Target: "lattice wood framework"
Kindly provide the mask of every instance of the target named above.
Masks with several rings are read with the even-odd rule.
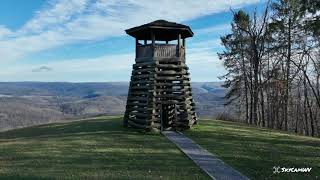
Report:
[[[123,119],[125,128],[129,126],[148,130],[155,129],[159,129],[163,130],[172,128],[177,129],[187,129],[197,122],[195,110],[195,104],[193,100],[189,73],[188,68],[185,62],[185,38],[193,36],[193,33],[189,27],[184,25],[162,20],[158,20],[147,24],[126,30],[126,33],[136,38],[136,57],[132,72],[127,101],[125,114]],[[177,44],[171,44],[171,40],[176,40]],[[165,41],[165,43],[158,44],[159,41]],[[141,39],[145,44],[140,44]],[[150,44],[147,43],[151,40]]]

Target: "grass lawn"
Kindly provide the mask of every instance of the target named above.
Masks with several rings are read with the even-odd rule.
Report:
[[[9,131],[0,133],[0,179],[112,179],[208,179],[207,175],[202,172],[197,166],[161,135],[140,132],[122,127],[120,117],[100,117],[88,120],[43,125]],[[262,128],[250,127],[237,123],[213,120],[201,120],[199,125],[190,130],[185,132],[186,135],[233,167],[252,179],[320,179],[320,139],[295,135]],[[313,167],[311,173],[287,173],[273,174],[273,166],[288,167]]]
[[[0,179],[91,179],[180,179],[208,179],[208,176],[201,171],[195,164],[184,155],[171,143],[161,135],[147,134],[122,128],[120,117],[101,117],[96,119],[73,122],[50,124],[14,130],[0,133]]]
[[[185,134],[206,149],[215,154],[228,164],[241,172],[245,175],[252,179],[320,179],[320,139],[283,133],[283,132],[262,128],[250,127],[237,123],[213,120],[201,120],[200,125],[196,126],[191,130],[185,132]],[[273,166],[288,167],[295,167],[299,168],[304,167],[312,167],[311,173],[287,173],[273,174]]]

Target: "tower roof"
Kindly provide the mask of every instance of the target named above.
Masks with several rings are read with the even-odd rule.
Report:
[[[150,23],[128,29],[126,31],[127,34],[141,40],[151,40],[151,30],[155,35],[155,40],[166,41],[168,41],[178,39],[178,34],[181,34],[181,38],[185,38],[192,37],[193,33],[189,26],[184,25],[173,22],[171,22],[163,20],[158,20]]]

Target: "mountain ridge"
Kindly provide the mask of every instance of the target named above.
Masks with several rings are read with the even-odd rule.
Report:
[[[0,130],[27,126],[77,118],[84,118],[99,115],[119,115],[124,113],[126,101],[126,97],[128,92],[129,82],[100,82],[80,83],[58,82],[0,82]],[[204,117],[214,117],[225,111],[224,102],[223,98],[225,94],[225,89],[221,87],[222,82],[193,82],[192,85],[193,96],[196,103],[196,111],[199,116]]]

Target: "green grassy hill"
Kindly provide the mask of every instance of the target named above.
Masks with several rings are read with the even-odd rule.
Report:
[[[208,179],[208,177],[173,145],[161,135],[139,132],[121,127],[121,117],[101,117],[87,120],[43,125],[9,131],[0,133],[0,179],[133,179]],[[253,179],[313,179],[320,178],[320,140],[315,138],[292,135],[270,130],[245,126],[240,124],[220,121],[202,120],[199,125],[185,133],[191,138],[205,148],[219,156],[226,162],[246,175]],[[272,166],[293,167],[313,167],[312,172],[308,174],[272,174]]]
[[[281,180],[286,179],[290,180],[299,179],[303,180],[310,179],[320,179],[320,139],[311,137],[301,136],[264,128],[251,127],[240,123],[212,120],[202,120],[200,125],[195,127],[190,131],[186,131],[186,135],[202,146],[202,147],[215,154],[225,162],[241,172],[245,175],[252,179],[277,179]],[[310,167],[312,168],[311,173],[287,173],[273,174],[273,166],[276,166],[290,168],[305,168]]]
[[[44,125],[21,129],[0,133],[0,179],[73,179],[77,180],[82,179],[172,179],[208,179],[206,175],[186,157],[172,144],[161,135],[147,134],[122,128],[121,118],[115,117],[103,117],[95,119],[65,123],[59,123]]]

